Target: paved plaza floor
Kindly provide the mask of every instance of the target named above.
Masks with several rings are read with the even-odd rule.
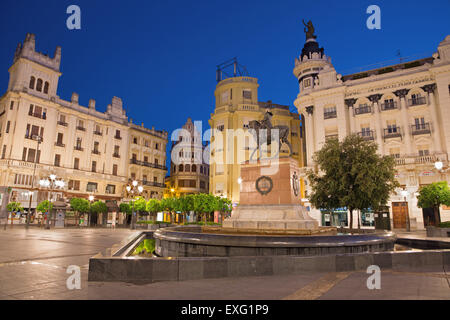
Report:
[[[146,299],[237,300],[281,299],[288,300],[337,299],[450,299],[450,273],[411,273],[382,270],[381,281],[381,289],[369,290],[366,285],[369,275],[363,272],[346,272],[321,274],[296,275],[197,280],[177,282],[138,283],[103,283],[87,281],[89,257],[118,243],[131,235],[133,231],[125,229],[70,229],[46,230],[33,227],[27,230],[23,227],[18,226],[0,231],[0,300],[33,299]],[[81,289],[68,290],[66,281],[69,276],[66,272],[69,265],[75,265],[81,267]]]

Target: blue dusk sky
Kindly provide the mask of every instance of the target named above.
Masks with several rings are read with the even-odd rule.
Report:
[[[208,126],[207,120],[214,109],[215,70],[217,64],[237,56],[240,64],[245,65],[250,75],[259,78],[259,100],[294,106],[293,102],[298,93],[298,84],[292,73],[295,58],[299,55],[305,40],[301,19],[312,20],[319,42],[339,73],[348,74],[376,63],[391,60],[393,64],[399,61],[398,50],[403,57],[415,56],[431,56],[439,44],[450,32],[450,0],[370,1],[281,0],[273,1],[250,0],[134,1],[84,1],[70,0],[12,1],[2,0],[0,4],[0,30],[2,46],[0,53],[0,90],[5,93],[9,77],[8,72],[17,44],[23,41],[27,32],[36,34],[36,50],[53,56],[56,45],[62,47],[61,76],[57,95],[69,101],[73,91],[80,95],[80,104],[87,106],[89,98],[97,100],[97,110],[105,111],[113,96],[121,97],[129,117],[136,123],[144,122],[145,126],[166,130],[170,134],[190,117],[194,120],[202,120],[204,131]],[[68,30],[66,8],[74,3],[81,8],[81,30]],[[368,30],[366,8],[373,3],[381,8],[381,30]]]

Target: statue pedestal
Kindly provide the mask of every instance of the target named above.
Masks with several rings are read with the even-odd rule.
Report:
[[[223,228],[262,230],[318,230],[318,222],[310,217],[305,207],[301,205],[300,185],[298,163],[295,159],[288,157],[271,160],[263,160],[253,163],[247,162],[241,166],[241,178],[240,203],[230,218],[226,219],[223,223]]]

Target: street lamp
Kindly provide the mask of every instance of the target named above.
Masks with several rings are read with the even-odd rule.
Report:
[[[144,188],[140,184],[138,187],[138,182],[137,180],[133,180],[131,184],[132,185],[128,184],[126,187],[127,192],[132,194],[132,199],[131,197],[132,205],[132,214],[131,229],[135,229],[135,222],[136,214],[134,210],[134,203],[133,199],[135,194],[139,195],[139,194],[143,192]]]
[[[406,231],[409,232],[410,230],[410,223],[409,210],[409,206],[407,206],[406,219]],[[406,197],[407,199],[408,194],[409,194],[407,190],[406,191],[405,189],[401,191],[401,194],[404,199],[405,202],[407,202]]]
[[[239,185],[240,184],[241,184],[243,180],[242,179],[240,176],[237,181]]]
[[[32,193],[34,186],[35,175],[37,162],[37,158],[39,153],[39,146],[42,141],[42,137],[38,135],[35,135],[31,137],[37,142],[37,151],[34,160],[33,176],[32,177],[31,188],[29,201],[29,205],[26,218],[26,228],[30,227],[29,226],[30,221],[30,217],[32,198]]]
[[[50,206],[52,199],[52,192],[59,189],[59,190],[64,189],[65,185],[65,182],[61,179],[57,179],[57,176],[54,174],[50,174],[48,178],[40,179],[39,184],[42,188],[47,188],[49,192],[48,201],[49,201],[49,205],[48,209],[47,218],[45,229],[50,229],[50,224],[49,222],[51,214],[50,211]]]

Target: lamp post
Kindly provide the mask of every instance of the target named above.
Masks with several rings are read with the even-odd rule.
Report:
[[[139,195],[143,190],[143,186],[139,185],[138,187],[138,182],[137,180],[133,180],[131,184],[132,185],[128,184],[126,187],[127,192],[130,193],[131,193],[132,197],[131,199],[132,203],[132,214],[131,229],[135,229],[136,228],[135,225],[136,214],[134,210],[134,203],[133,199],[136,193],[136,195]]]
[[[88,200],[89,198],[89,214],[88,223],[88,227],[90,227],[91,223],[91,221],[90,223],[92,213],[91,208],[92,202],[94,201],[94,197],[93,195],[89,195]]]
[[[29,203],[26,219],[26,228],[28,229],[30,221],[30,216],[32,200],[32,197],[34,185],[35,175],[37,162],[37,158],[39,153],[39,146],[42,141],[42,137],[40,135],[35,136],[37,135],[31,137],[35,140],[36,140],[37,144],[37,151],[34,160],[34,165],[32,179],[31,183],[31,187]]]
[[[409,232],[410,230],[410,223],[409,210],[409,206],[407,206],[406,217],[406,231]],[[407,199],[406,199],[408,195],[409,194],[407,190],[406,191],[405,189],[401,191],[401,195],[403,196],[405,202],[407,202]]]
[[[65,182],[61,179],[57,179],[57,176],[54,174],[49,174],[51,175],[47,178],[42,179],[39,181],[39,185],[43,188],[47,188],[49,193],[48,199],[49,203],[47,217],[45,229],[50,229],[50,220],[51,214],[53,211],[52,209],[50,213],[50,206],[52,199],[52,192],[59,189],[60,190],[64,188],[65,186]]]

